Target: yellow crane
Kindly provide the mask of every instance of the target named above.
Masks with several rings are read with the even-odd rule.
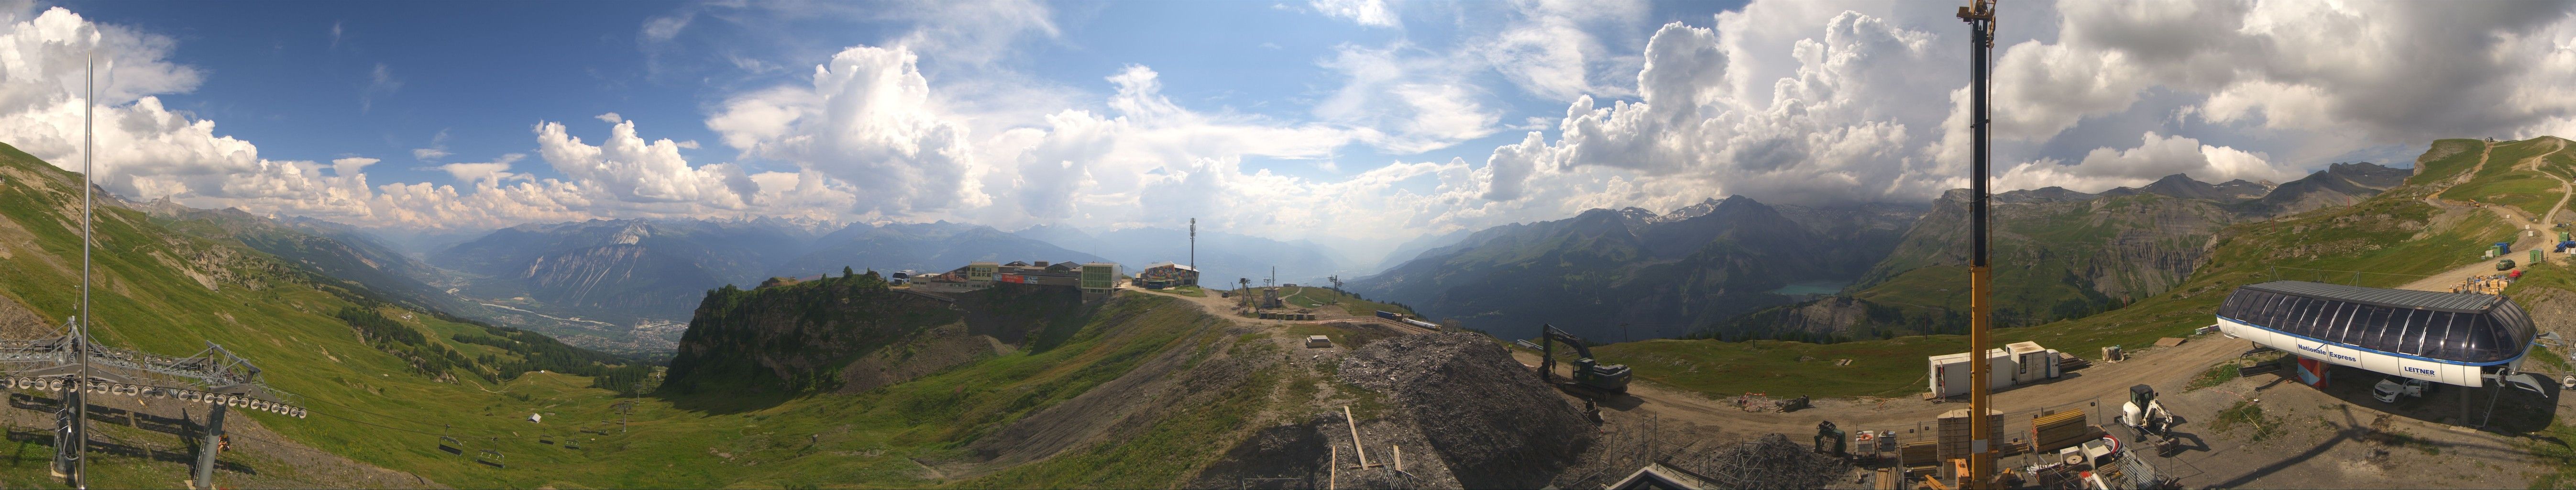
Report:
[[[1971,301],[1969,352],[1980,359],[1993,342],[1989,337],[1990,317],[1991,274],[1988,259],[1988,181],[1990,157],[1989,77],[1996,5],[1994,0],[1973,0],[1958,10],[1958,17],[1971,26],[1972,127],[1973,131],[1972,162],[1972,200],[1969,208],[1972,222]],[[1989,419],[1989,362],[1971,362],[1970,417],[1971,438],[1967,474],[1961,480],[1964,488],[1986,488],[1993,485],[1995,472],[1993,455],[1996,448],[1988,438],[1997,430]]]

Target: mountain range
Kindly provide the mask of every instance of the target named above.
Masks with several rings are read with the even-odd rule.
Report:
[[[1685,335],[1702,325],[1757,308],[1791,301],[1778,291],[1799,282],[1847,281],[1858,276],[1892,247],[1919,211],[1902,206],[1877,204],[1839,208],[1772,206],[1739,195],[1658,214],[1639,208],[1589,210],[1565,220],[1499,226],[1474,233],[1455,244],[1434,248],[1385,272],[1352,282],[1349,289],[1375,300],[1401,303],[1430,316],[1458,321],[1468,328],[1510,333],[1548,323],[1593,340],[1611,341]]]
[[[2404,183],[2411,170],[2366,163],[2338,163],[2298,180],[2277,185],[2239,180],[2213,185],[2176,173],[2139,188],[2118,187],[2094,195],[2056,187],[2006,192],[1993,196],[1990,251],[1996,289],[1993,314],[1998,326],[2024,326],[2087,316],[2168,291],[2205,263],[2220,229],[2235,223],[2263,221],[2357,202]],[[1895,249],[1839,297],[1770,309],[1726,322],[1700,334],[1718,337],[1859,338],[1965,331],[1968,220],[1965,189],[1946,193]]]
[[[1195,247],[1195,261],[1205,284],[1214,287],[1233,287],[1238,279],[1250,279],[1252,284],[1259,285],[1274,275],[1279,282],[1315,284],[1330,276],[1339,275],[1347,279],[1360,273],[1355,265],[1329,247],[1306,240],[1284,241],[1218,231],[1200,230]],[[1067,226],[1040,225],[1013,232],[1018,236],[1092,253],[1134,269],[1158,262],[1189,264],[1194,260],[1192,246],[1188,230],[1150,227],[1122,229],[1095,234]]]
[[[1564,220],[1500,226],[1475,232],[1451,245],[1431,248],[1382,273],[1353,281],[1353,292],[1507,335],[1547,322],[1597,341],[1680,336],[1817,340],[1946,332],[1964,328],[1967,216],[1965,190],[1955,190],[1924,207],[1878,204],[1835,208],[1764,204],[1740,196],[1706,201],[1659,214],[1638,208],[1589,210]],[[2283,185],[2239,180],[2213,184],[2176,174],[2136,188],[2121,187],[2094,194],[2053,187],[1993,195],[1996,317],[2003,325],[2029,325],[2088,315],[2170,289],[2204,262],[2216,230],[2232,223],[2258,221],[2357,202],[2402,183],[2412,171],[2366,163],[2339,163]]]
[[[972,261],[1055,260],[1092,261],[1098,257],[1003,233],[984,226],[942,222],[915,224],[855,224],[818,236],[790,223],[766,221],[660,220],[595,220],[583,222],[524,225],[505,229],[429,254],[429,264],[465,273],[467,286],[458,291],[465,296],[518,303],[521,308],[570,312],[618,323],[685,320],[705,291],[729,284],[751,286],[768,277],[808,277],[851,269],[945,271]]]

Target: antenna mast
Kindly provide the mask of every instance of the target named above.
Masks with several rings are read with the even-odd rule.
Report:
[[[75,487],[86,489],[87,402],[84,394],[90,387],[80,385],[89,384],[91,338],[90,333],[93,314],[91,308],[93,228],[94,123],[95,93],[95,57],[97,32],[93,30],[93,42],[86,56],[84,107],[83,176],[82,265],[81,294],[76,320],[72,324],[70,347],[81,373],[76,384],[69,386],[63,399],[70,405],[69,444],[58,444],[58,452],[67,452],[68,473]]]
[[[1195,239],[1196,233],[1195,218],[1189,218],[1189,225],[1189,264],[1193,272],[1197,271],[1195,263]]]
[[[1992,374],[1985,356],[1989,345],[1991,278],[1988,256],[1988,180],[1990,160],[1989,67],[1995,24],[1995,0],[1970,0],[1969,5],[1959,8],[1957,16],[1971,26],[1972,127],[1973,131],[1972,164],[1973,177],[1969,208],[1972,223],[1971,302],[1969,353],[1971,358],[1969,474],[1962,481],[1963,488],[1988,488],[1993,485],[1994,466],[1990,436],[1998,430],[1989,419],[1989,379]]]
[[[170,400],[207,406],[207,418],[196,435],[202,437],[189,487],[201,489],[214,489],[213,470],[222,445],[225,414],[228,407],[271,412],[301,419],[309,412],[284,398],[292,396],[269,389],[260,379],[261,368],[209,340],[204,350],[182,358],[103,346],[95,338],[91,292],[95,274],[95,135],[97,31],[93,26],[84,81],[84,135],[82,143],[82,263],[78,302],[60,337],[36,339],[0,338],[0,389],[52,390],[59,394],[53,438],[56,453],[48,472],[74,488],[87,488],[88,398],[98,395]]]

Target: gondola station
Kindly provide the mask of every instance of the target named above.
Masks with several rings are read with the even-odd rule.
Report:
[[[2300,357],[2300,381],[2321,386],[2327,382],[2326,364],[2347,366],[2404,378],[2476,388],[2512,381],[2521,384],[2533,381],[2513,374],[2513,366],[2526,354],[2537,330],[2528,314],[2510,299],[2499,295],[2371,288],[2301,281],[2276,281],[2238,287],[2217,311],[2217,326],[2225,333]]]

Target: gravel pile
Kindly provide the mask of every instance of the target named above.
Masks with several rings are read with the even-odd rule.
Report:
[[[1461,485],[1470,488],[1535,488],[1548,484],[1553,475],[1575,463],[1596,438],[1596,429],[1576,408],[1488,337],[1471,333],[1455,332],[1406,336],[1377,341],[1348,355],[1337,372],[1342,381],[1388,396],[1395,415],[1410,422],[1440,452]]]
[[[1823,488],[1849,476],[1850,465],[1841,459],[1813,451],[1811,447],[1791,441],[1787,436],[1774,433],[1752,442],[1697,451],[1674,458],[1670,464],[1707,478],[1721,489]]]

